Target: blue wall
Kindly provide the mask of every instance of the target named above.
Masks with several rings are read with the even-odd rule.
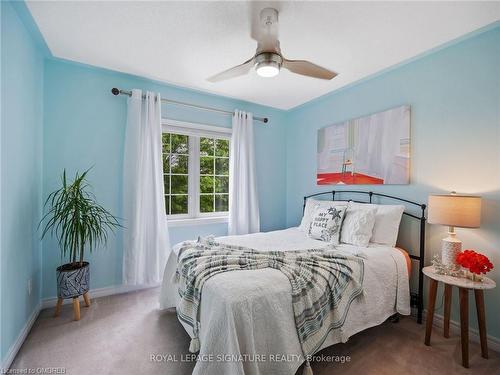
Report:
[[[426,202],[429,193],[456,191],[464,193],[476,193],[483,196],[483,212],[481,229],[474,230],[458,229],[458,235],[464,242],[464,247],[476,249],[487,254],[497,268],[488,275],[500,283],[500,92],[500,26],[465,40],[347,88],[339,90],[296,108],[287,113],[287,226],[299,224],[303,196],[315,192],[332,190],[332,186],[316,186],[316,152],[317,130],[325,126],[405,104],[411,105],[411,131],[412,139],[411,184],[404,186],[355,186],[360,189],[386,192],[422,202]],[[500,288],[485,293],[489,334],[500,337],[500,326],[496,324],[500,315]],[[439,251],[441,238],[445,237],[446,228],[439,226],[428,226],[427,249],[429,263],[433,253]],[[455,303],[453,319],[458,319],[458,309]],[[405,238],[401,238],[402,243],[412,243]]]
[[[256,124],[256,148],[262,230],[273,230],[297,224],[300,220],[302,195],[329,189],[315,185],[316,130],[330,124],[404,104],[412,105],[412,184],[407,186],[386,186],[375,189],[425,202],[429,192],[456,190],[465,193],[480,193],[484,199],[483,223],[480,230],[458,230],[465,246],[485,252],[497,267],[490,275],[500,283],[500,150],[500,92],[500,28],[495,28],[361,82],[322,97],[287,112],[227,98],[159,83],[133,76],[45,57],[46,46],[33,25],[26,21],[26,12],[17,14],[19,6],[2,1],[2,60],[1,197],[1,262],[0,353],[2,360],[41,299],[55,296],[55,269],[61,262],[57,245],[52,239],[43,240],[43,252],[36,226],[41,214],[42,198],[58,186],[60,174],[65,167],[70,174],[93,166],[89,179],[99,200],[114,213],[121,215],[121,184],[126,98],[111,96],[110,87],[149,89],[169,98],[232,110],[238,108],[270,117],[270,125]],[[121,232],[110,239],[108,246],[89,256],[92,266],[92,289],[121,284],[122,253]],[[230,118],[222,115],[167,105],[163,111],[168,118],[230,127]],[[225,235],[228,227],[222,224],[170,228],[171,243],[205,234]],[[489,333],[500,338],[500,327],[493,324],[500,313],[500,288],[486,293]],[[428,258],[439,249],[446,228],[428,226]],[[33,293],[27,296],[27,279],[33,280]],[[455,302],[453,319],[457,319]],[[411,244],[404,236],[400,241]]]
[[[269,117],[270,121],[266,126],[257,121],[255,127],[256,158],[261,219],[261,228],[265,231],[283,228],[285,224],[285,122],[285,112],[267,107],[163,84],[124,74],[57,60],[47,60],[45,64],[44,127],[44,169],[43,193],[45,197],[58,186],[60,174],[64,168],[72,175],[77,169],[81,171],[93,165],[89,178],[97,197],[112,212],[121,216],[121,196],[123,144],[126,119],[126,96],[115,97],[110,92],[112,87],[127,89],[137,88],[158,91],[162,96],[177,100],[230,110],[238,108]],[[122,253],[121,232],[116,237],[112,237],[106,249],[99,250],[89,257],[92,266],[91,285],[96,288],[122,284]],[[230,128],[231,116],[167,105],[163,109],[163,116],[178,120],[202,123]],[[42,298],[55,296],[55,268],[61,262],[57,245],[51,238],[43,241],[43,279]],[[177,227],[169,229],[172,244],[185,239],[195,238],[200,234],[210,234],[223,235],[227,233],[227,224],[213,224],[200,226]]]
[[[37,310],[40,300],[40,271],[41,249],[37,227],[41,212],[42,176],[43,80],[43,53],[26,28],[17,12],[10,3],[1,2],[1,90],[2,102],[1,125],[1,237],[0,252],[1,304],[0,335],[1,339],[0,358],[2,364],[9,350],[33,312]],[[28,282],[31,278],[33,291],[28,296]]]

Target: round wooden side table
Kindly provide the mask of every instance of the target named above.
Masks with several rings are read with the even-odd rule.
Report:
[[[460,313],[462,360],[463,367],[469,368],[469,355],[468,351],[469,339],[469,318],[468,314],[469,310],[468,302],[469,296],[469,290],[474,290],[479,329],[481,348],[481,353],[483,358],[488,358],[487,338],[486,327],[484,301],[484,297],[483,290],[492,289],[496,287],[496,282],[486,277],[481,282],[459,277],[437,274],[433,266],[423,267],[423,272],[430,280],[426,323],[425,344],[429,346],[431,337],[435,304],[438,282],[443,282],[445,289],[444,316],[444,337],[449,338],[449,328],[452,292],[452,287],[455,286],[459,288]]]

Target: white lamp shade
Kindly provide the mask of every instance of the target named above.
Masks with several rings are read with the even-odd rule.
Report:
[[[477,196],[455,195],[430,195],[428,203],[428,222],[432,224],[439,224],[453,227],[476,228],[480,227],[481,205],[481,197]]]

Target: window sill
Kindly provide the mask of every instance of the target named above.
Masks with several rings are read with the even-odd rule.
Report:
[[[228,223],[228,219],[227,215],[222,217],[205,217],[197,218],[175,219],[167,219],[168,226],[169,228],[176,227],[192,226],[199,225],[211,224]]]

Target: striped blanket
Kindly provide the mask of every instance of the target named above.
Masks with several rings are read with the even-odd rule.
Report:
[[[271,268],[281,271],[289,280],[291,285],[293,310],[297,334],[306,360],[320,348],[331,330],[341,328],[344,323],[351,302],[362,293],[364,266],[363,260],[359,257],[340,253],[333,248],[282,252],[278,251],[259,251],[247,248],[222,244],[211,237],[183,243],[179,251],[178,263],[174,281],[178,283],[178,290],[180,298],[177,309],[179,319],[191,326],[194,334],[189,350],[196,353],[200,348],[199,335],[200,326],[199,315],[203,285],[211,277],[220,273],[229,271]]]

